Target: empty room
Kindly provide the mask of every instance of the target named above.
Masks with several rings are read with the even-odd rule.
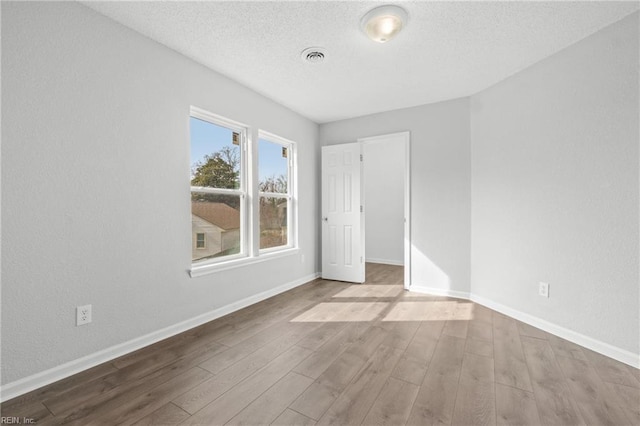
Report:
[[[636,1],[443,1],[0,1],[1,42],[1,210],[0,424],[75,425],[640,425],[640,3]]]

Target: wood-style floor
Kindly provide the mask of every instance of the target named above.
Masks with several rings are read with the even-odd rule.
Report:
[[[246,424],[304,425],[325,424],[354,425],[419,425],[442,424],[469,425],[575,425],[640,425],[640,371],[468,301],[407,293],[402,290],[403,267],[368,264],[365,286],[317,280],[184,333],[4,403],[1,416],[18,416],[37,420],[37,424],[233,425]]]

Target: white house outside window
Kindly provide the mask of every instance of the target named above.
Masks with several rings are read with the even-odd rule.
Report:
[[[191,201],[192,235],[193,244],[192,257],[193,262],[226,260],[246,256],[246,233],[245,216],[247,211],[245,174],[246,164],[245,151],[247,129],[241,125],[193,107],[190,119],[191,160]]]

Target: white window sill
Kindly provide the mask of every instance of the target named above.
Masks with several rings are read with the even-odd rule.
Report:
[[[213,273],[237,268],[287,256],[295,255],[299,252],[299,248],[288,248],[284,249],[260,254],[261,255],[254,257],[247,257],[220,262],[212,263],[208,263],[193,265],[189,271],[190,277],[193,278]]]

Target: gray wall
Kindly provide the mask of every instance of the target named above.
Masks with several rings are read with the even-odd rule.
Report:
[[[364,194],[366,219],[365,224],[365,252],[367,261],[372,262],[391,264],[404,264],[404,201],[405,167],[406,158],[404,144],[390,140],[366,143],[363,148],[364,156]]]
[[[432,289],[468,293],[470,281],[470,170],[469,99],[460,99],[451,101],[398,110],[320,125],[320,140],[323,145],[354,142],[359,138],[406,131],[411,131],[411,170],[412,284],[417,287],[428,287]]]
[[[2,216],[2,383],[6,384],[189,319],[253,295],[308,277],[318,270],[317,216],[318,125],[75,2],[37,3],[2,3]],[[306,263],[295,255],[192,279],[187,272],[191,262],[191,225],[189,183],[189,110],[190,104],[298,142],[299,166],[299,241]],[[93,324],[75,327],[75,306],[93,304]]]
[[[634,353],[639,353],[639,224],[638,17],[636,13],[493,87],[471,98],[472,152],[472,292],[482,297]],[[537,296],[539,281],[550,283],[550,299]]]

